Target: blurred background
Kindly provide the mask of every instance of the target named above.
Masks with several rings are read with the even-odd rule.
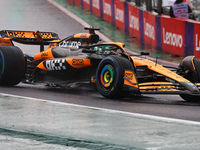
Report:
[[[157,13],[159,15],[163,14],[165,15],[169,15],[169,13],[170,5],[171,7],[176,0],[126,0],[127,2],[131,2],[135,3],[136,6],[140,7],[149,11],[152,11],[152,13]],[[190,6],[192,9],[192,13],[191,13],[189,18],[197,21],[200,21],[200,0],[183,0],[184,2],[188,2]]]

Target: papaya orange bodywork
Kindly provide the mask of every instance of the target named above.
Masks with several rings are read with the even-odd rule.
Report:
[[[0,45],[13,45],[13,44],[10,39],[11,38],[0,38]]]
[[[40,69],[48,71],[44,65],[42,61],[37,67],[37,68],[41,68]]]
[[[77,34],[76,35],[75,33],[74,38],[89,38],[90,36],[90,34],[86,33],[79,33]]]
[[[124,84],[130,86],[138,88],[137,80],[135,74],[131,71],[125,70],[125,74],[124,75],[125,79],[124,80]],[[130,81],[132,82],[129,82]]]
[[[54,58],[53,54],[52,53],[51,48],[48,49],[42,52],[38,53],[34,55],[34,60],[40,60],[40,59],[44,60]]]
[[[170,79],[174,79],[175,81],[182,82],[187,82],[187,83],[191,82],[177,74],[176,73],[169,70],[161,65],[158,64],[154,62],[147,59],[142,58],[138,57],[135,57],[133,56],[131,57],[134,64],[134,67],[138,66],[145,65],[149,68],[148,69],[152,70],[158,73],[166,76],[172,78]]]

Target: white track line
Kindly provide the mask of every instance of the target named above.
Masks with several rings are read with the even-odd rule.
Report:
[[[0,96],[7,96],[15,98],[19,98],[22,99],[35,101],[48,103],[53,104],[65,105],[66,106],[77,107],[82,108],[95,110],[102,111],[109,113],[116,113],[120,114],[129,115],[133,117],[144,119],[154,120],[159,121],[170,123],[177,123],[189,125],[195,125],[200,126],[200,122],[185,120],[179,119],[175,119],[166,117],[162,117],[150,115],[141,114],[137,113],[124,112],[124,111],[113,110],[102,108],[96,107],[86,106],[75,104],[66,103],[62,102],[58,102],[50,100],[47,100],[35,98],[21,96],[8,94],[2,93],[0,93]]]
[[[187,124],[200,125],[200,122],[190,121],[178,119],[174,119],[165,117],[161,117],[148,115],[133,113],[131,113],[119,111],[104,109],[95,107],[91,107],[79,105],[65,103],[50,101],[52,103],[57,103],[66,105],[71,106],[81,107],[84,108],[95,109],[104,111],[108,112],[117,113],[115,112],[119,113],[128,114],[137,117],[153,119],[165,121],[170,122],[185,123]],[[46,0],[50,3],[65,13],[78,22],[82,25],[86,27],[92,26],[88,24],[88,23],[81,19],[77,16],[69,11],[65,8],[60,5],[52,0]],[[113,41],[100,32],[98,31],[96,31],[97,33],[103,40],[109,42],[107,41],[113,42]],[[41,101],[45,101],[45,102],[48,100],[36,99],[32,98],[28,98],[28,99],[32,99]],[[176,65],[175,63],[172,64]],[[19,97],[22,98],[24,97]],[[25,96],[24,98],[26,98]]]
[[[63,105],[79,107],[83,108],[94,109],[100,110],[112,113],[119,113],[131,115],[135,117],[147,118],[149,119],[160,120],[168,122],[173,122],[189,124],[196,125],[200,125],[200,122],[190,121],[186,120],[176,119],[164,117],[160,117],[156,116],[148,115],[133,113],[118,111],[105,109],[101,108],[85,106],[72,104],[66,103],[64,103],[52,101],[40,99],[31,98],[19,96],[14,95],[9,95],[11,96],[22,98],[26,98],[32,100],[43,101],[53,103],[63,104]],[[50,3],[75,20],[85,27],[87,27],[92,26],[74,14],[69,11],[65,8],[60,5],[52,0],[46,0]],[[101,38],[104,41],[109,42],[107,41],[114,42],[99,31],[96,31],[97,33]],[[178,64],[170,62],[174,65],[176,66]],[[169,62],[164,60],[160,60],[161,61],[166,62],[170,63]],[[2,95],[8,95],[10,94],[2,94],[0,93]],[[134,51],[133,53],[135,53]]]

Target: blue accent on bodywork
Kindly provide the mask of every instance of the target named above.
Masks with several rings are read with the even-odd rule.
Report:
[[[28,54],[27,55],[28,57],[33,58],[34,58],[34,55]]]

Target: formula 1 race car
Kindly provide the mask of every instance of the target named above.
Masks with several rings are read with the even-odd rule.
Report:
[[[73,88],[85,83],[95,84],[100,94],[107,98],[123,98],[129,95],[129,93],[138,94],[179,94],[185,101],[200,101],[200,59],[198,59],[193,56],[189,56],[183,59],[182,63],[176,68],[164,66],[157,64],[157,61],[154,62],[146,59],[144,55],[148,55],[148,53],[142,53],[136,56],[132,56],[125,51],[124,44],[119,42],[99,43],[99,37],[95,32],[96,28],[84,28],[90,31],[87,33],[81,33],[75,34],[62,40],[60,40],[57,34],[51,32],[27,31],[12,31],[6,30],[0,31],[0,86],[11,86],[16,85],[21,82],[32,84],[33,83],[40,83],[40,82],[59,87],[69,88]],[[40,52],[34,55],[24,54],[22,52],[18,47],[14,46],[12,41],[28,44],[36,44],[40,45]],[[44,49],[44,45],[50,45],[45,51]]]

